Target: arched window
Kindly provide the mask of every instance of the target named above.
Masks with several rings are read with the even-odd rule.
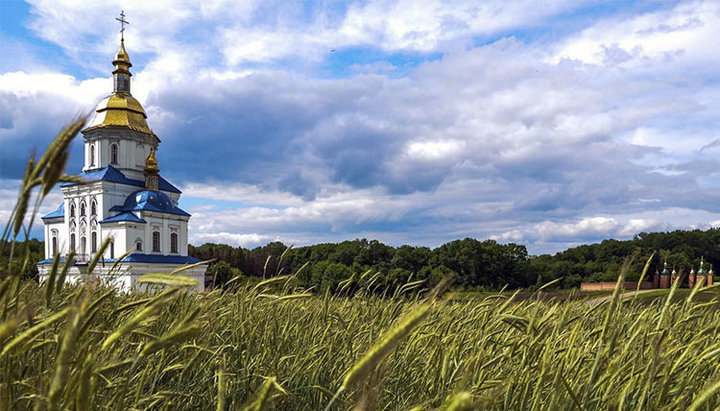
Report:
[[[76,238],[74,233],[73,232],[70,236],[70,252],[74,252],[75,250],[75,238]]]
[[[110,145],[110,156],[111,164],[118,164],[118,145],[114,143]]]
[[[87,241],[85,236],[83,234],[80,239],[80,249],[79,254],[82,259],[86,258],[85,253],[86,255],[86,245]]]
[[[97,204],[96,200],[92,200],[91,203],[91,216],[96,216],[97,214]]]
[[[91,234],[91,252],[94,253],[97,251],[97,232],[95,231],[94,230]]]
[[[80,216],[85,216],[86,214],[86,207],[84,201],[80,203]]]
[[[54,235],[52,237],[52,244],[51,248],[52,254],[54,257],[57,253],[57,237],[58,236]]]
[[[89,148],[90,162],[90,166],[94,166],[95,164],[95,148],[94,144],[90,144]]]
[[[143,244],[141,240],[139,239],[137,240],[136,241],[136,251],[143,251]]]
[[[71,203],[70,206],[70,217],[75,217],[75,212],[76,212],[75,208],[75,204],[73,203]]]
[[[170,238],[170,252],[173,253],[178,253],[178,237],[177,233],[171,233]]]
[[[160,252],[160,234],[158,231],[154,231],[152,235],[152,239],[153,243],[152,247],[153,247],[152,251],[155,252]]]

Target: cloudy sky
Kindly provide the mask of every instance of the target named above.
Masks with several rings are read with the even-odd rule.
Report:
[[[453,239],[468,237],[525,243],[532,254],[557,251],[573,245],[611,238],[630,238],[637,232],[720,225],[720,48],[720,1],[541,1],[276,1],[272,0],[150,1],[0,0],[0,217],[7,220],[25,161],[33,149],[43,150],[65,122],[93,108],[112,89],[110,61],[120,42],[116,17],[123,8],[130,23],[125,38],[133,65],[133,93],[148,111],[150,125],[162,139],[158,158],[163,175],[184,190],[180,206],[192,213],[190,243],[219,242],[252,247],[274,240],[299,245],[366,237],[388,243],[436,246]],[[82,144],[75,141],[70,171],[80,171]],[[44,205],[43,212],[54,209],[62,197],[59,189]]]

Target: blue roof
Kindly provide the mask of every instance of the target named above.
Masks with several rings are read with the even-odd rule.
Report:
[[[37,265],[50,264],[54,261],[53,260],[52,258],[48,258],[40,261],[36,263]],[[66,257],[65,256],[61,256],[60,259],[60,263],[65,263],[66,259]]]
[[[146,221],[138,217],[132,212],[123,212],[119,214],[112,217],[106,218],[99,222],[100,224],[107,223],[119,222],[124,221],[140,223],[146,223]]]
[[[107,166],[107,167],[85,171],[78,174],[79,177],[89,182],[102,181],[106,181],[141,187],[145,187],[145,182],[140,180],[129,179],[121,172],[112,166]],[[162,177],[160,175],[159,178],[158,185],[160,190],[177,193],[181,193],[181,191]],[[61,183],[61,187],[72,186],[76,183],[69,182]]]
[[[64,202],[62,202],[58,207],[56,210],[41,217],[42,219],[46,219],[59,218],[64,217]]]
[[[150,190],[142,190],[131,194],[127,197],[122,207],[113,206],[110,210],[127,212],[134,211],[153,211],[162,213],[180,215],[190,217],[190,214],[176,206],[170,198],[164,193],[160,191]]]
[[[170,255],[159,255],[145,254],[133,253],[124,259],[123,262],[153,263],[185,264],[192,264],[200,262],[201,260],[190,256]]]
[[[133,253],[123,259],[122,262],[152,263],[169,264],[192,264],[200,262],[201,260],[190,256],[170,255],[157,255]],[[37,262],[38,265],[51,264],[54,260],[51,258]],[[102,259],[98,261],[101,263],[114,263],[117,259],[114,258],[110,259]],[[87,265],[86,261],[81,263],[77,263],[74,265]],[[61,257],[60,262],[65,262],[65,257]]]

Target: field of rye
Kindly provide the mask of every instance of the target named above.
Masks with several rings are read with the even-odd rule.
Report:
[[[60,262],[44,284],[22,279],[17,272],[3,266],[0,293],[0,409],[218,409],[260,409],[339,410],[353,409],[448,410],[493,409],[717,409],[720,405],[720,321],[718,288],[698,286],[682,300],[673,299],[674,287],[666,298],[647,303],[633,298],[620,299],[619,286],[611,298],[599,304],[531,298],[520,301],[504,293],[466,301],[452,300],[452,290],[423,291],[423,284],[410,283],[381,298],[361,290],[352,295],[316,295],[295,288],[292,274],[250,285],[236,284],[233,288],[202,293],[187,292],[193,281],[179,273],[151,274],[142,278],[155,292],[120,293],[95,282],[73,285],[64,284],[65,264]],[[2,239],[11,240],[28,233],[33,214],[31,197],[36,205],[63,176],[69,142],[83,124],[80,120],[64,130],[42,158],[29,162],[18,203]],[[9,241],[13,257],[22,260],[27,251]]]

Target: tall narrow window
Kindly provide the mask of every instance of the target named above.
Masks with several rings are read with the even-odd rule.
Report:
[[[114,259],[114,241],[111,241],[109,245],[109,251],[110,259]]]
[[[80,216],[85,216],[86,214],[86,207],[84,201],[80,203]]]
[[[52,254],[54,257],[57,253],[57,237],[54,235],[53,234],[52,241]]]
[[[76,212],[75,208],[75,204],[73,203],[71,203],[70,206],[70,217],[75,217],[75,212]]]
[[[76,238],[74,233],[73,232],[70,236],[70,252],[74,252],[75,250],[75,238]]]
[[[90,166],[94,166],[95,164],[95,148],[94,144],[91,144],[89,147],[90,154],[89,152],[90,158]]]
[[[160,234],[158,231],[154,231],[152,235],[153,247],[153,252],[160,252]]]
[[[170,248],[171,248],[170,252],[173,253],[178,253],[178,237],[177,233],[171,233],[170,238]]]
[[[94,253],[97,251],[97,234],[94,230],[91,234],[91,252]]]
[[[143,245],[141,240],[137,240],[136,243],[136,251],[143,251]]]
[[[92,200],[91,203],[91,216],[96,216],[97,214],[97,202],[94,200]]]
[[[110,152],[111,164],[118,164],[118,145],[114,143],[110,145]]]

